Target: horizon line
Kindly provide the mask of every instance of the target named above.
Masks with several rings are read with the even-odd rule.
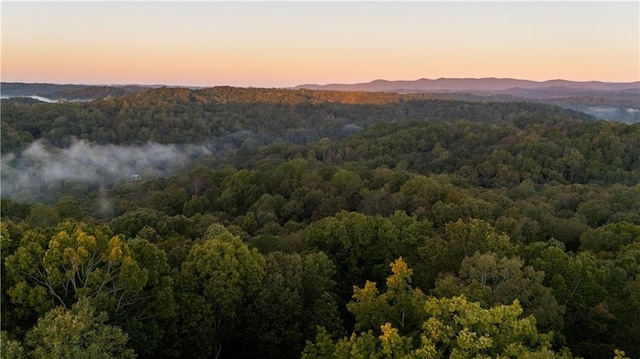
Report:
[[[32,84],[44,84],[66,86],[130,86],[153,87],[184,87],[188,88],[227,87],[250,88],[271,88],[290,89],[301,86],[321,86],[344,85],[355,85],[368,84],[381,81],[388,82],[415,82],[425,80],[431,81],[446,80],[509,80],[526,81],[538,83],[542,83],[556,81],[563,81],[579,83],[598,83],[621,84],[633,84],[640,83],[640,80],[630,81],[613,81],[591,80],[572,80],[564,78],[553,78],[545,80],[533,80],[524,78],[488,76],[490,77],[447,77],[429,78],[423,77],[411,80],[401,79],[391,80],[380,78],[364,82],[353,82],[301,83],[295,85],[283,86],[268,86],[246,85],[215,84],[201,85],[177,84],[149,83],[139,82],[141,83],[116,83],[73,82],[19,81],[0,81],[3,84],[13,83]]]

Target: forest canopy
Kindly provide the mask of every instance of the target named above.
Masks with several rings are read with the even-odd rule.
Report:
[[[584,358],[640,358],[640,125],[598,121],[588,115],[548,105],[524,102],[485,103],[430,99],[415,95],[294,90],[218,88],[196,90],[162,88],[93,102],[39,103],[14,99],[2,101],[2,188],[0,239],[2,254],[2,357],[35,358],[52,356],[138,358],[343,358],[354,357],[441,358],[445,357]]]

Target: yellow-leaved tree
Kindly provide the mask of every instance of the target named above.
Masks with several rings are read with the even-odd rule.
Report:
[[[354,301],[348,304],[348,309],[356,315],[356,331],[351,336],[333,341],[327,331],[321,327],[314,343],[308,342],[302,355],[303,359],[337,358],[427,358],[547,358],[570,357],[569,353],[557,354],[550,349],[551,334],[538,333],[534,316],[521,318],[523,311],[518,301],[514,300],[512,304],[483,308],[480,303],[469,301],[462,296],[447,298],[426,297],[419,289],[414,289],[409,285],[412,272],[401,258],[391,264],[393,273],[387,280],[387,292],[379,294],[375,283],[368,282],[363,289],[354,287]],[[419,332],[407,331],[406,324],[419,320]]]

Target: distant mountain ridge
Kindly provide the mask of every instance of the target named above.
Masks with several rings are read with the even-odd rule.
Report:
[[[392,81],[379,79],[367,83],[345,84],[329,84],[325,85],[307,84],[296,86],[295,89],[379,92],[406,92],[410,91],[431,92],[470,92],[480,91],[507,92],[520,89],[530,90],[563,89],[569,92],[576,91],[586,92],[599,91],[620,91],[640,89],[640,82],[607,82],[593,81],[581,82],[557,79],[540,82],[536,81],[508,78],[448,78],[430,79],[423,78],[413,81]]]

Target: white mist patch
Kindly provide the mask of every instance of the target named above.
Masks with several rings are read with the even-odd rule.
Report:
[[[595,107],[591,107],[587,108],[587,110],[594,113],[605,114],[613,114],[617,112],[618,110],[617,108],[613,107],[608,107],[599,106]]]
[[[37,96],[33,95],[35,96],[26,96],[26,97],[37,100],[42,102],[51,103],[56,103],[59,101],[55,100],[40,96]]]
[[[141,146],[94,145],[84,141],[76,141],[68,148],[61,149],[48,147],[41,141],[36,141],[20,154],[13,153],[3,154],[1,159],[2,195],[15,198],[21,194],[38,192],[42,187],[48,184],[63,181],[75,181],[90,184],[114,183],[131,180],[134,175],[144,178],[168,176],[185,168],[194,156],[213,155],[204,145],[165,145],[151,142]]]
[[[0,99],[20,98],[29,98],[37,100],[42,102],[49,103],[55,103],[59,102],[58,100],[50,99],[45,97],[34,95],[30,95],[26,96],[1,96]]]

